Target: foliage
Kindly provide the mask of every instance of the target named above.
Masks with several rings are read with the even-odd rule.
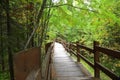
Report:
[[[111,0],[103,0],[105,1],[95,0],[90,1],[88,0],[78,0],[72,1],[72,2],[67,0],[67,3],[64,3],[64,0],[58,3],[53,5],[52,8],[52,13],[53,11],[50,21],[50,25],[49,23],[50,28],[48,34],[49,36],[49,33],[54,33],[54,36],[55,37],[61,37],[68,41],[73,42],[74,42],[78,41],[86,44],[91,45],[91,41],[92,43],[95,39],[96,40],[100,42],[105,46],[109,46],[109,47],[113,46],[117,48],[115,49],[119,49],[116,47],[119,47],[120,45],[119,43],[120,29],[119,25],[120,21],[119,16],[118,18],[119,12],[119,5],[118,7],[119,1]],[[112,46],[111,43],[112,42],[110,38],[112,38],[112,39],[114,43]],[[53,37],[51,34],[50,37],[52,37]],[[115,35],[117,36],[114,36]]]
[[[71,0],[67,0],[67,3],[64,3],[64,0],[62,0],[59,2],[53,4],[55,5],[51,6],[52,10],[52,14],[50,19],[49,30],[47,34],[49,35],[49,40],[53,40],[55,38],[59,37],[66,40],[68,42],[74,42],[78,41],[82,44],[88,45],[89,46],[93,45],[93,41],[99,41],[101,45],[102,46],[110,48],[114,50],[120,50],[120,4],[119,6],[120,2],[119,0]],[[106,56],[101,56],[102,60],[101,61],[103,64],[105,66],[116,73],[118,76],[120,75],[119,70],[120,67],[118,65],[119,65],[119,60],[116,60],[112,58],[107,59],[109,58]],[[118,66],[110,66],[113,65],[113,64]],[[87,54],[85,56],[89,57]],[[87,58],[90,60],[91,60],[91,58]]]
[[[29,44],[27,48],[38,46],[44,47],[41,45],[43,45],[47,42],[49,42],[59,37],[67,41],[68,42],[74,42],[78,41],[82,44],[86,44],[90,47],[92,45],[93,41],[97,40],[98,41],[103,45],[101,46],[112,48],[110,49],[120,50],[120,1],[118,0],[57,0],[59,1],[53,0],[10,0],[9,8],[10,14],[11,35],[8,39],[7,33],[6,8],[6,0],[0,0],[0,25],[1,23],[0,30],[0,63],[4,63],[5,70],[8,70],[8,53],[7,46],[10,45],[13,54],[17,52],[18,51],[23,50],[27,42],[30,43]],[[112,61],[112,59],[108,59],[110,60],[108,61],[115,62],[115,65],[118,65],[119,61],[118,60]],[[107,64],[104,61],[106,61],[106,55],[103,59],[103,64]],[[119,67],[117,66],[116,68],[115,66],[113,71],[117,71]],[[28,42],[30,37],[32,32],[34,32],[34,34]],[[104,65],[108,67],[112,64],[111,63],[107,65]],[[116,74],[120,75],[120,72]],[[44,1],[46,3],[43,5]],[[10,42],[11,44],[7,43]],[[35,28],[35,33],[34,31]],[[111,69],[114,67],[110,68]]]
[[[44,40],[45,38],[46,32],[48,25],[49,18],[48,21],[47,18],[49,17],[50,9],[44,9],[44,8],[46,4],[50,5],[50,1],[48,0],[44,1],[46,0],[18,0],[20,1],[12,0],[0,0],[0,25],[1,23],[0,30],[0,75],[1,73],[0,78],[4,79],[3,78],[2,73],[4,76],[4,72],[7,71],[8,71],[7,74],[9,75],[11,71],[10,71],[11,69],[7,66],[11,66],[10,65],[9,59],[10,60],[12,61],[8,55],[12,52],[12,56],[17,52],[23,50],[24,50],[24,48],[29,48],[37,46],[41,46],[42,48],[42,44],[45,44]],[[9,80],[11,76],[9,76],[5,79],[8,80]],[[10,17],[9,18],[9,22],[8,19],[8,13]],[[10,23],[9,28],[8,27],[8,22]],[[8,6],[7,1],[9,1],[9,5]],[[34,35],[31,36],[31,35],[32,32]],[[31,39],[30,40],[30,35],[31,37]],[[8,12],[9,9],[9,14]],[[44,11],[44,16],[43,14]],[[7,76],[6,73],[5,75]],[[9,34],[8,32],[9,30]],[[28,45],[27,43],[28,41]],[[27,44],[27,47],[26,46]]]

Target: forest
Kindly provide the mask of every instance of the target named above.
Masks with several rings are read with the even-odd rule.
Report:
[[[57,38],[59,38],[71,43],[78,42],[82,44],[86,45],[90,47],[93,45],[93,41],[99,41],[101,45],[101,46],[115,50],[120,51],[120,0],[0,0],[0,80],[9,80],[9,78],[15,75],[9,75],[13,73],[12,72],[13,62],[12,63],[13,57],[13,55],[18,52],[32,47],[40,46],[41,52],[44,48],[44,44],[45,44],[54,40]],[[102,59],[102,63],[117,74],[119,77],[120,75],[120,60],[101,55]],[[91,60],[91,55],[87,55],[85,53],[85,57],[86,56]],[[109,80],[105,78],[104,80]]]

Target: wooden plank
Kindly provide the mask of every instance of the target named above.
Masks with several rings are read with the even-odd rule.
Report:
[[[37,48],[33,48],[23,51],[20,52],[15,54],[14,57],[14,72],[15,80],[25,80],[28,75],[29,75],[30,71],[33,71],[40,68],[40,51],[39,47],[35,47]]]
[[[79,47],[88,51],[92,53],[94,52],[93,49],[87,47],[82,45],[78,44],[78,48]]]
[[[34,70],[30,72],[25,80],[41,80],[41,76],[40,69],[36,69],[38,70]]]
[[[100,64],[101,63],[96,63],[96,67],[97,67],[101,70],[107,75],[114,80],[118,80],[120,78],[118,76],[108,69]]]
[[[91,80],[91,77],[90,77],[84,73],[82,69],[84,68],[80,68],[79,64],[75,62],[75,61],[70,58],[70,55],[67,54],[65,50],[64,50],[60,48],[64,48],[62,47],[63,46],[59,47],[59,51],[58,49],[54,51],[53,60],[53,62],[54,68],[56,72],[55,71],[56,75],[56,80],[81,80],[82,79],[87,80]]]
[[[120,51],[116,51],[105,48],[104,48],[97,46],[96,45],[96,50],[100,52],[102,52],[108,55],[109,56],[120,59]]]
[[[43,59],[42,72],[42,79],[47,80],[49,79],[49,75],[52,73],[48,71],[52,71],[50,70],[51,68],[51,56],[53,48],[53,44],[51,44],[50,47],[49,47],[44,60]]]
[[[92,77],[58,77],[58,79],[56,80],[93,80]]]

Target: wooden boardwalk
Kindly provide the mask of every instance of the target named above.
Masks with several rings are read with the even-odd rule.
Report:
[[[54,51],[53,58],[53,65],[55,72],[54,70],[55,74],[55,78],[57,78],[54,80],[93,80],[91,76],[87,70],[82,66],[82,64],[75,62],[70,56],[61,44],[57,43],[55,43]]]

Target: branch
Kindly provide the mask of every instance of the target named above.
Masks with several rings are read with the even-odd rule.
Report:
[[[33,31],[28,39],[26,44],[25,45],[24,49],[26,49],[28,46],[33,36],[39,25],[40,17],[41,19],[44,9],[45,4],[46,5],[47,0],[43,0],[43,2],[39,10],[37,15],[36,22],[37,26],[36,24],[33,30]]]
[[[70,6],[77,9],[84,10],[85,10],[98,13],[97,11],[88,9],[82,8],[75,6],[74,6],[70,4],[61,4],[59,5],[47,6],[44,8],[51,8],[63,6]]]

